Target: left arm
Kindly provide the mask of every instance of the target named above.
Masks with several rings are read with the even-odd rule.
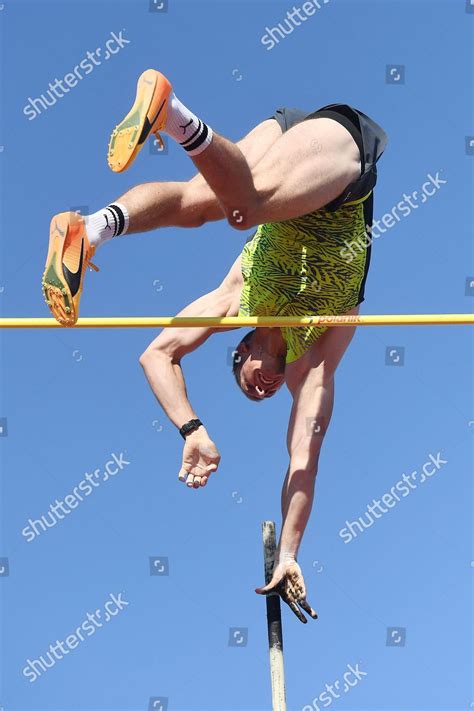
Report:
[[[288,366],[286,370],[286,381],[293,398],[293,405],[289,425],[287,443],[290,461],[282,492],[282,507],[283,525],[271,582],[264,587],[256,589],[258,593],[267,594],[276,590],[302,622],[308,622],[299,607],[316,619],[317,615],[307,602],[304,579],[297,561],[298,552],[311,512],[320,451],[332,415],[334,400],[334,373],[355,332],[354,327],[328,329],[303,357]],[[355,314],[359,309],[355,309],[348,313]]]
[[[297,555],[312,508],[318,460],[323,438],[329,424],[333,406],[334,386],[333,375],[321,380],[321,370],[312,368],[302,378],[290,379],[289,388],[293,395],[293,404],[289,426],[287,441],[290,461],[282,492],[282,507],[283,523],[279,545],[277,549],[272,581],[266,586],[255,591],[262,594],[277,591],[303,623],[308,622],[299,606],[315,620],[318,616],[306,600],[306,591],[304,579],[297,561]]]
[[[334,378],[336,370],[355,333],[355,327],[329,328],[304,356],[287,367],[286,378],[288,387],[293,397],[293,406],[289,425],[287,445],[290,458],[290,462],[282,493],[282,505],[283,525],[278,549],[280,560],[296,558],[311,511],[320,450],[332,415],[334,400]],[[358,307],[348,313],[357,315]]]
[[[279,561],[296,560],[298,552],[312,509],[316,476],[321,446],[331,418],[334,400],[334,374],[322,378],[318,370],[311,370],[293,393],[293,404],[289,426],[287,443],[290,459],[289,466],[282,491],[282,509],[283,523],[278,552]]]

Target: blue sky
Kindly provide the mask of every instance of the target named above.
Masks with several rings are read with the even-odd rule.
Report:
[[[155,334],[151,330],[2,332],[1,415],[2,528],[0,545],[2,650],[0,707],[8,711],[145,711],[150,708],[181,710],[270,709],[264,602],[252,589],[263,581],[260,524],[263,519],[279,519],[280,486],[287,467],[285,438],[290,402],[287,392],[257,407],[240,396],[229,373],[228,353],[240,334],[220,333],[184,363],[190,398],[222,453],[221,471],[203,492],[190,492],[177,481],[182,441],[163,415],[141,373],[137,358]],[[185,180],[194,172],[188,158],[173,144],[160,156],[145,150],[127,174],[112,175],[105,160],[109,133],[132,102],[137,75],[150,66],[168,73],[180,98],[221,133],[236,140],[281,105],[313,109],[337,101],[353,104],[381,122],[391,139],[380,165],[375,212],[379,218],[433,175],[444,180],[436,194],[375,241],[364,313],[470,312],[472,308],[472,147],[472,15],[463,0],[401,2],[330,0],[270,51],[260,42],[267,29],[281,22],[293,5],[275,0],[253,2],[169,0],[163,11],[150,11],[148,2],[7,2],[0,11],[3,53],[0,168],[2,172],[0,310],[7,316],[47,316],[40,287],[51,215],[80,205],[95,211],[133,185],[151,180]],[[284,609],[288,709],[320,708],[428,711],[466,709],[472,705],[472,438],[474,431],[472,388],[472,333],[469,327],[360,329],[338,373],[335,413],[321,459],[315,507],[300,556],[311,600],[321,619],[304,627]],[[248,237],[220,222],[190,231],[170,229],[116,241],[97,253],[100,274],[88,274],[81,315],[172,315],[197,296],[215,287]],[[130,42],[94,69],[53,106],[31,121],[23,112],[29,97],[38,97],[115,32]],[[112,596],[129,604],[33,683],[21,673],[26,664],[69,635]],[[447,463],[349,544],[338,533],[405,476],[420,470],[431,454]],[[22,530],[114,458],[121,462],[70,514],[29,542]],[[339,698],[319,696],[356,663],[366,676]],[[240,629],[242,644],[229,647],[230,627]]]

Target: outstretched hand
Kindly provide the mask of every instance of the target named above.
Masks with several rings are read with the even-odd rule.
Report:
[[[295,560],[279,563],[274,570],[272,580],[266,586],[256,589],[257,594],[268,595],[276,592],[281,598],[291,609],[301,622],[305,624],[308,622],[300,607],[314,619],[317,619],[318,615],[307,602],[305,581],[300,567]]]
[[[188,487],[197,489],[206,485],[210,475],[217,470],[221,457],[214,443],[205,432],[198,430],[186,437],[183,453],[183,458],[181,468],[178,476],[181,481],[186,483]]]

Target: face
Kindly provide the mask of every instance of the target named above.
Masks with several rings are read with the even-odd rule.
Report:
[[[250,348],[245,344],[241,344],[239,351],[242,349],[243,362],[240,373],[240,381],[242,389],[249,397],[260,400],[271,397],[278,391],[285,381],[285,358],[268,354],[264,349],[258,348],[258,354],[252,346]]]

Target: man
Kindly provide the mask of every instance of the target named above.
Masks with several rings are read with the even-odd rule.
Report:
[[[238,230],[258,228],[220,285],[185,308],[180,316],[356,314],[363,299],[371,246],[347,257],[347,241],[363,242],[372,222],[372,191],[376,182],[376,164],[386,145],[386,134],[370,118],[346,105],[334,104],[311,114],[291,109],[279,109],[274,116],[262,122],[236,145],[216,133],[177,99],[168,80],[156,70],[147,70],[139,77],[135,105],[111,135],[108,157],[110,168],[117,173],[129,167],[149,136],[163,131],[183,146],[200,173],[188,183],[153,183],[135,187],[115,202],[84,219],[70,212],[53,216],[43,286],[45,297],[55,318],[64,325],[73,325],[77,319],[85,272],[98,247],[116,236],[168,226],[197,227],[209,221],[226,218]],[[258,593],[278,592],[303,623],[307,621],[300,607],[316,619],[317,615],[307,602],[303,576],[296,561],[303,534],[310,515],[320,448],[332,414],[335,371],[353,336],[355,327],[331,329],[320,326],[291,329],[258,329],[245,336],[236,349],[233,371],[238,384],[248,398],[257,401],[273,396],[285,382],[293,398],[287,441],[290,460],[282,492],[283,523],[273,580]],[[204,487],[221,462],[218,450],[187,398],[181,363],[183,357],[197,348],[216,331],[211,328],[165,329],[140,358],[151,388],[167,414],[185,439],[180,479],[193,489]]]

